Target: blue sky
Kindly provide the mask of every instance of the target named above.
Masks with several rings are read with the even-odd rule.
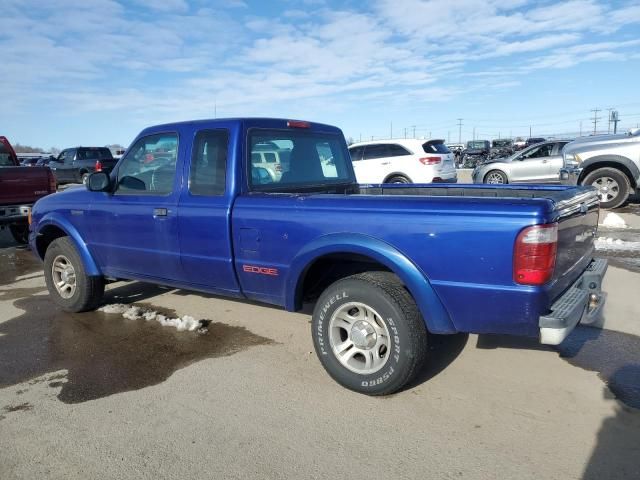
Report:
[[[47,148],[77,145],[128,144],[144,126],[171,121],[229,116],[272,116],[313,120],[337,125],[354,140],[393,136],[416,135],[458,140],[457,118],[463,118],[462,139],[494,137],[528,135],[530,124],[534,135],[577,134],[581,120],[584,133],[593,129],[590,109],[603,109],[598,115],[606,119],[606,108],[618,108],[624,129],[640,123],[640,5],[637,1],[599,2],[592,0],[550,1],[499,0],[394,0],[350,1],[148,0],[2,0],[3,26],[0,35],[2,58],[0,132],[14,142]],[[606,120],[599,129],[606,131]]]

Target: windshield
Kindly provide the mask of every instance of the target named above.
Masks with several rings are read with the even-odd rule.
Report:
[[[469,141],[467,144],[467,148],[470,149],[484,149],[485,147],[485,141]]]
[[[512,142],[511,140],[494,140],[493,143],[493,147],[496,148],[501,148],[511,146]]]
[[[249,142],[251,165],[249,180],[251,189],[255,191],[290,191],[300,187],[352,183],[352,177],[349,167],[349,156],[341,136],[336,134],[306,132],[285,130],[272,130],[252,129],[249,135]]]

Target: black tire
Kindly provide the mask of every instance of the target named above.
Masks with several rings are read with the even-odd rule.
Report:
[[[80,183],[85,184],[90,174],[89,172],[80,172]]]
[[[63,310],[70,312],[80,312],[94,309],[102,302],[104,291],[104,278],[100,276],[88,276],[81,259],[72,241],[67,237],[60,237],[52,242],[48,247],[45,254],[44,267],[45,281],[51,297],[55,303],[61,306]],[[75,275],[75,291],[68,299],[63,297],[54,284],[54,280],[52,271],[54,260],[63,256],[73,268]]]
[[[12,236],[17,243],[25,246],[28,242],[29,227],[28,224],[13,224],[8,227]]]
[[[492,184],[506,184],[508,183],[508,179],[505,173],[499,170],[490,170],[485,176],[483,180],[483,183],[487,184],[491,183]],[[491,175],[499,176],[502,178],[502,182],[490,182],[489,180]]]
[[[322,293],[314,309],[312,321],[312,335],[316,353],[322,365],[332,378],[346,388],[368,395],[386,395],[394,393],[411,381],[424,365],[427,349],[427,331],[424,322],[414,301],[395,275],[388,272],[366,272],[341,279],[330,286]],[[382,322],[389,333],[388,344],[388,354],[381,367],[371,374],[354,372],[345,366],[338,358],[332,346],[331,339],[334,334],[330,332],[330,326],[335,314],[346,308],[357,309],[352,303],[362,304],[375,311],[378,325]],[[342,333],[346,336],[346,330],[337,330]],[[351,333],[346,339],[351,341]]]
[[[599,189],[601,193],[601,199],[600,206],[605,209],[611,209],[619,207],[627,201],[631,188],[629,179],[624,173],[617,169],[610,167],[605,167],[594,170],[585,176],[581,183],[583,185],[592,185]],[[606,192],[600,189],[607,184],[606,179],[611,179],[617,186],[615,189],[615,196],[611,198],[611,192]],[[602,181],[602,185],[597,184]],[[606,198],[605,202],[602,198]]]
[[[412,182],[407,177],[400,175],[396,175],[394,176],[389,178],[385,183],[398,184],[409,184]]]

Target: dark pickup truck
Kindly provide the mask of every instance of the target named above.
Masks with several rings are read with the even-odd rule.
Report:
[[[319,360],[332,377],[347,388],[373,395],[393,393],[412,379],[428,359],[430,335],[463,332],[508,334],[538,337],[543,344],[559,344],[579,322],[592,322],[603,305],[601,285],[607,261],[593,258],[599,199],[593,187],[431,184],[427,185],[358,185],[343,133],[335,127],[311,122],[253,118],[207,120],[155,126],[142,131],[111,174],[92,173],[84,188],[71,189],[42,199],[34,206],[30,236],[31,249],[44,261],[44,273],[51,298],[66,310],[76,312],[96,308],[102,301],[105,283],[117,279],[138,280],[278,305],[290,311],[300,310],[305,302],[316,304],[310,329]],[[269,143],[288,158],[280,177],[274,179],[253,154]]]
[[[100,171],[110,172],[117,162],[113,157],[109,148],[105,147],[75,147],[63,150],[56,158],[52,158],[48,164],[49,168],[53,171],[58,183],[84,183],[89,174]]]
[[[47,167],[24,167],[20,165],[16,154],[6,137],[0,135],[0,227],[8,226],[14,239],[19,243],[26,244],[28,239],[28,218],[30,210],[35,201],[48,194],[56,191],[56,185],[55,178]]]

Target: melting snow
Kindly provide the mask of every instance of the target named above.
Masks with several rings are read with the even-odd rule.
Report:
[[[626,228],[627,225],[624,219],[620,216],[612,212],[608,212],[601,224],[602,226],[612,228]]]
[[[99,308],[99,311],[115,314],[121,314],[125,319],[132,320],[137,320],[142,319],[146,321],[156,321],[163,326],[175,327],[178,331],[197,331],[204,334],[207,330],[206,325],[203,321],[194,319],[194,317],[187,315],[175,318],[168,317],[155,311],[136,306],[120,304],[109,304]]]
[[[596,249],[601,250],[640,250],[640,242],[636,242],[624,241],[620,239],[616,239],[609,237],[598,237],[595,241],[595,245]]]

